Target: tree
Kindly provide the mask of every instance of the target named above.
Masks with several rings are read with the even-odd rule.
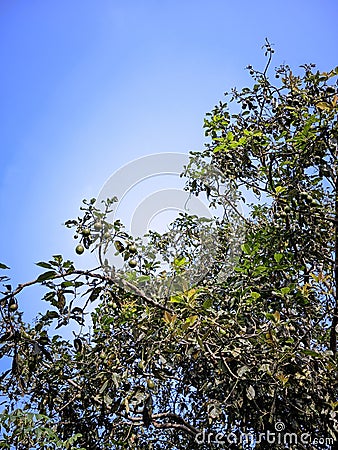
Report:
[[[218,448],[221,441],[227,448],[249,448],[242,433],[257,436],[256,449],[274,448],[315,449],[328,448],[329,439],[337,439],[337,336],[338,326],[337,283],[338,279],[337,120],[337,69],[320,74],[312,65],[304,65],[302,75],[295,75],[286,64],[275,70],[276,87],[269,78],[272,49],[266,42],[267,65],[262,72],[247,66],[254,81],[254,87],[231,91],[229,100],[238,104],[231,114],[227,102],[220,102],[205,119],[206,135],[211,138],[203,152],[193,153],[186,171],[188,189],[195,194],[206,191],[211,203],[224,206],[224,218],[216,222],[218,241],[217,254],[202,280],[169,296],[161,289],[177,281],[194,261],[195,236],[206,224],[184,215],[172,226],[186,231],[185,238],[173,252],[170,232],[161,236],[153,232],[147,247],[126,233],[118,220],[110,224],[107,217],[115,199],[107,200],[104,212],[97,208],[94,200],[84,203],[82,216],[65,224],[75,228],[83,250],[97,248],[101,259],[100,268],[80,270],[59,255],[38,265],[46,270],[36,280],[13,288],[3,274],[4,291],[1,300],[1,355],[12,359],[11,369],[1,375],[0,386],[7,399],[1,418],[2,432],[1,448],[86,449],[201,449]],[[32,324],[24,323],[17,301],[19,294],[35,283],[48,288],[44,298],[51,308]],[[245,238],[233,269],[228,268],[229,243],[236,214],[244,224]],[[224,185],[241,197],[250,191],[258,200],[248,205],[250,213],[242,218],[234,199],[224,198]],[[126,262],[125,277],[120,278],[103,255],[111,244]],[[55,333],[52,326],[66,327],[74,321],[81,326],[72,341]],[[167,258],[173,270],[164,275],[157,272],[159,256]],[[84,327],[88,308],[95,300],[98,304],[91,313],[92,331]]]

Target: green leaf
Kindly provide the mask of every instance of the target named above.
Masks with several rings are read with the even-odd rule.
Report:
[[[40,275],[37,279],[38,282],[40,282],[55,278],[58,275],[57,272],[53,271],[47,271]]]
[[[274,314],[270,313],[265,313],[265,317],[269,320],[274,322],[275,321],[275,317]]]
[[[53,269],[53,267],[50,263],[44,262],[39,262],[35,264],[40,267],[49,269]]]
[[[313,350],[303,349],[305,350],[301,350],[301,354],[302,353],[305,355],[316,357],[320,357],[321,355],[321,354]]]
[[[278,196],[281,192],[282,193],[286,191],[286,188],[281,186],[277,186],[275,189],[275,192]]]
[[[265,316],[267,319],[275,323],[278,323],[280,320],[280,314],[277,310],[276,312],[272,314],[273,313],[266,313]]]
[[[59,313],[55,311],[51,311],[49,309],[45,315],[45,318],[51,319],[58,318],[60,317]]]
[[[2,263],[0,263],[0,269],[10,269],[8,266]]]
[[[106,390],[107,386],[108,386],[109,380],[106,380],[101,387],[99,391],[100,395],[101,394]]]
[[[172,303],[184,303],[185,301],[182,295],[173,295],[175,296],[171,296],[169,301]]]
[[[180,258],[175,258],[173,263],[175,268],[179,268],[187,264],[187,259],[184,257]]]
[[[268,267],[260,265],[256,267],[253,273],[254,276],[260,275],[268,270]]]
[[[143,275],[139,277],[138,276],[137,281],[138,283],[142,283],[145,282],[150,281],[150,276],[146,275]]]
[[[230,130],[227,134],[227,140],[230,142],[232,142],[234,138],[234,136],[232,132]]]
[[[285,295],[289,293],[290,291],[290,287],[287,286],[280,289],[280,290],[283,295]]]
[[[117,390],[119,387],[119,375],[116,373],[112,373],[112,379]]]
[[[48,292],[41,298],[45,301],[50,302],[53,300],[54,300],[56,294],[53,290],[52,292]]]
[[[128,272],[125,274],[127,281],[132,282],[136,282],[137,278],[137,275],[135,271],[134,270],[129,272]]]
[[[209,299],[205,300],[202,306],[205,309],[209,309],[212,305],[213,301],[212,298],[207,298]]]
[[[280,253],[275,253],[274,256],[275,261],[278,263],[280,262],[284,255]]]
[[[191,316],[186,319],[186,323],[190,324],[189,325],[189,326],[194,324],[197,319],[198,319],[198,316],[196,315],[192,315],[194,316]]]
[[[90,295],[88,300],[91,302],[93,302],[97,299],[101,292],[102,288],[101,287],[97,287],[93,289]]]
[[[241,248],[244,253],[249,255],[251,252],[250,246],[246,243],[244,244],[243,245],[242,243]]]
[[[255,390],[251,384],[247,389],[246,391],[247,397],[249,400],[253,400],[255,397]]]

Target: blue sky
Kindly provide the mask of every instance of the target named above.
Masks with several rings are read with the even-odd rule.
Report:
[[[84,264],[74,253],[74,242],[71,232],[61,225],[66,219],[76,217],[82,199],[96,197],[107,178],[122,165],[137,157],[156,152],[185,152],[202,149],[205,141],[202,125],[204,116],[222,97],[223,93],[235,85],[241,87],[250,84],[250,77],[244,69],[249,63],[260,69],[265,65],[262,47],[266,36],[276,49],[273,66],[285,62],[294,67],[310,62],[315,62],[321,71],[337,66],[338,4],[336,0],[261,1],[189,0],[140,1],[32,0],[0,0],[0,53],[1,61],[0,84],[1,157],[0,172],[0,260],[12,268],[10,273],[16,283],[29,280],[39,272],[34,263],[58,253]],[[27,316],[35,315],[41,305],[33,290],[21,296]]]

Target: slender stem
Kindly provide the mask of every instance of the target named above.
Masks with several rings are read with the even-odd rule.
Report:
[[[76,275],[79,277],[84,276],[93,278],[98,279],[109,284],[119,285],[133,293],[144,300],[147,303],[162,310],[173,314],[173,311],[169,308],[156,301],[140,289],[122,278],[120,279],[116,277],[98,273],[93,271],[98,269],[93,269],[88,271],[82,270],[74,270],[68,273],[64,274],[57,274],[51,279],[46,281],[53,281],[60,278],[65,279],[68,277]],[[0,300],[4,301],[19,294],[26,287],[38,284],[43,284],[44,282],[39,280],[39,278],[22,284],[19,284],[15,290],[3,296]]]
[[[332,322],[331,326],[330,343],[330,349],[336,357],[337,349],[337,338],[338,316],[338,300],[337,296],[338,290],[338,178],[337,167],[334,167],[335,179],[335,223],[335,245],[334,268],[335,292],[335,301]],[[336,162],[338,155],[338,146],[336,143]]]

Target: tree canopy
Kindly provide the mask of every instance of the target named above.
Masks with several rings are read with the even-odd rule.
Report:
[[[44,269],[36,280],[14,287],[6,276],[7,265],[2,264],[1,323],[1,357],[11,358],[11,367],[0,375],[0,389],[5,398],[0,416],[1,433],[0,448],[38,449],[199,449],[220,448],[219,439],[227,448],[249,448],[241,433],[256,437],[256,449],[278,448],[311,449],[337,448],[337,411],[338,250],[337,82],[338,68],[320,73],[313,64],[305,64],[296,72],[286,65],[271,70],[272,47],[267,43],[265,47],[267,62],[263,72],[247,66],[254,85],[239,90],[234,89],[206,115],[204,126],[208,141],[203,151],[191,153],[190,164],[185,168],[186,188],[196,196],[205,191],[211,204],[223,207],[223,216],[211,225],[194,217],[182,216],[172,225],[186,237],[173,245],[172,234],[151,233],[147,246],[127,234],[119,220],[109,223],[108,216],[117,199],[106,199],[104,211],[92,200],[83,202],[81,217],[66,222],[66,226],[74,229],[78,240],[77,253],[97,249],[100,260],[99,267],[82,270],[58,254],[37,265]],[[217,233],[217,250],[203,277],[191,285],[183,285],[184,273],[201,262],[196,252],[199,231]],[[25,309],[24,292],[32,285],[44,285],[48,311],[29,324],[23,320],[21,308]],[[110,265],[105,255],[111,246],[124,260],[123,277]],[[234,254],[230,244],[240,223],[242,236],[240,251]],[[246,205],[247,213],[243,215],[235,199],[254,199]],[[165,258],[171,269],[165,273],[158,273],[160,258]],[[72,329],[74,323],[79,324],[72,339],[63,330]],[[89,315],[92,326],[85,326]]]

